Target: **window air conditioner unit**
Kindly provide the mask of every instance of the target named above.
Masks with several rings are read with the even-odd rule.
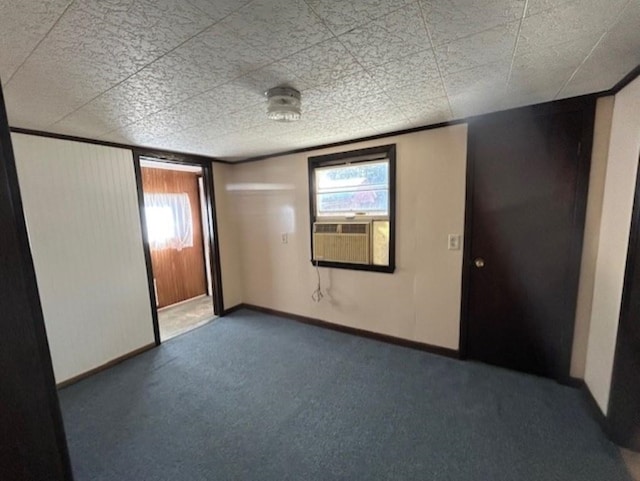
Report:
[[[367,222],[314,222],[313,227],[313,261],[320,260],[334,262],[341,262],[359,264],[371,264],[371,221]]]

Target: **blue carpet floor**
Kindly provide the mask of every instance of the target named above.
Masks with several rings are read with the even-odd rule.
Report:
[[[353,480],[551,481],[560,480],[611,481],[630,480],[615,445],[608,442],[589,415],[579,392],[550,381],[471,362],[462,362],[247,311],[240,311],[165,343],[158,348],[60,391],[60,396],[76,481],[248,480],[271,481]]]

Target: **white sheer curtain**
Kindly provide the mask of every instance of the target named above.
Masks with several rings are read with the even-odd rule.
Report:
[[[189,197],[186,193],[171,194],[153,193],[144,195],[146,220],[150,249],[164,249],[171,248],[179,250],[193,246],[193,228],[191,207]]]

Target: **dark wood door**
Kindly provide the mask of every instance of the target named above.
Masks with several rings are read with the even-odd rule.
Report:
[[[556,112],[524,110],[521,115],[496,115],[470,125],[471,210],[467,230],[468,248],[466,258],[467,307],[466,346],[467,356],[477,360],[539,375],[562,379],[568,377],[572,339],[589,164],[587,156],[580,156],[581,142],[587,126],[583,109]]]

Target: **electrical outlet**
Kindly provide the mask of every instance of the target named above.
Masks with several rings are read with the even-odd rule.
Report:
[[[448,250],[459,250],[460,248],[460,243],[461,239],[460,235],[454,234],[449,234],[448,239]]]
[[[288,242],[288,233],[282,233],[281,236],[281,240],[282,244],[287,244]]]

